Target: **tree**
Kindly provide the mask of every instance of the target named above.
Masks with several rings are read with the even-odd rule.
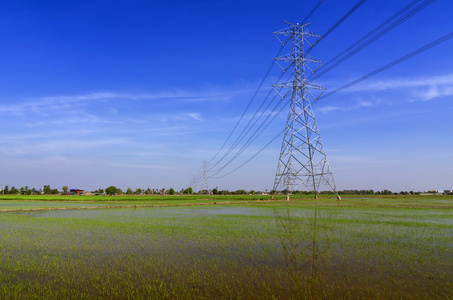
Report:
[[[116,194],[118,193],[118,189],[114,186],[109,186],[111,187],[106,188],[105,192],[110,195]]]
[[[13,186],[10,191],[10,194],[18,194],[19,192],[19,190],[18,190]]]
[[[186,189],[182,192],[185,194],[192,194],[193,193],[193,189],[190,187]]]
[[[50,185],[44,185],[43,190],[44,194],[50,194],[52,193],[52,189],[51,189]]]
[[[170,188],[169,191],[169,195],[174,195],[175,194],[175,190],[172,188]]]
[[[68,193],[69,189],[68,186],[63,186],[62,189],[63,193]]]
[[[214,188],[212,191],[213,196],[214,195],[216,195],[220,192],[218,192],[218,188]]]
[[[126,193],[127,194],[133,194],[133,192],[131,188],[127,188]]]
[[[141,188],[137,188],[135,191],[135,194],[139,195],[142,194],[142,189]]]

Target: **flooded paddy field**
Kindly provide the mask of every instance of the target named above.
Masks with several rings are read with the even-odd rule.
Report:
[[[0,212],[0,299],[94,299],[239,298],[247,299],[268,298],[318,299],[345,298],[453,299],[453,201],[447,198],[445,205],[412,206],[396,205],[385,207],[370,204],[372,200],[351,199],[340,204],[328,198],[319,202],[291,201],[260,202],[255,205],[243,204],[161,207],[24,211]]]

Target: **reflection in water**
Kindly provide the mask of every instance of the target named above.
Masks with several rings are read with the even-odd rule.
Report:
[[[318,218],[319,213],[316,207],[313,208],[313,217],[303,216],[297,215],[297,211],[288,207],[285,209],[274,209],[276,224],[280,233],[279,238],[286,265],[288,276],[296,299],[304,298],[309,299],[322,297],[324,284],[325,286],[326,265],[329,255],[331,247],[331,243],[330,234],[325,226],[320,226]]]

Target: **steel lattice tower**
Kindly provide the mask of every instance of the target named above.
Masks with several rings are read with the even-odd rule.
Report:
[[[208,188],[207,173],[207,162],[205,161],[202,162],[203,166],[202,177],[201,187],[201,191],[202,191],[206,190],[208,194],[210,194],[209,187]]]
[[[308,31],[306,27],[309,24],[300,25],[286,22],[289,27],[273,33],[283,46],[292,41],[292,53],[281,56],[274,59],[284,72],[292,68],[292,78],[287,82],[279,83],[273,86],[282,99],[291,93],[291,101],[278,163],[273,189],[275,191],[286,191],[288,201],[290,193],[303,185],[310,191],[314,191],[315,199],[323,187],[334,192],[339,199],[334,180],[321,139],[316,120],[312,109],[311,100],[316,101],[323,92],[324,88],[309,82],[306,78],[306,71],[313,73],[314,67],[318,67],[322,62],[308,56],[304,49],[305,45],[310,46],[309,38],[319,38],[321,37]],[[289,90],[282,93],[285,89]]]

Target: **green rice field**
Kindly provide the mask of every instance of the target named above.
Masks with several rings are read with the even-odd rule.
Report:
[[[269,200],[269,196],[198,196],[179,197],[27,196],[6,196],[0,198],[0,299],[251,299],[453,299],[453,196],[399,196],[362,198],[357,196],[345,197],[341,202],[327,196],[315,201],[309,196],[289,201]]]

